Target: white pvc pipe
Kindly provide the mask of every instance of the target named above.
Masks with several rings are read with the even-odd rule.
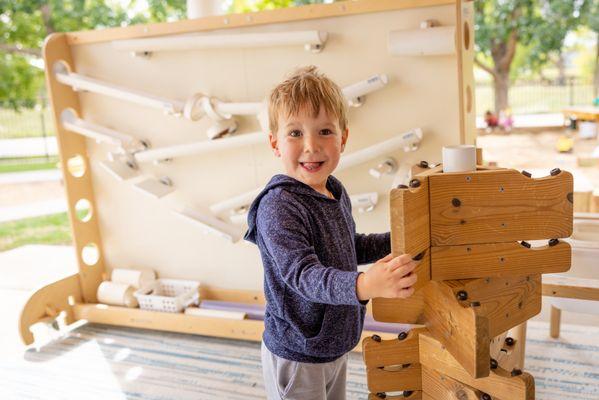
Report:
[[[411,147],[419,143],[422,138],[422,132],[420,128],[417,128],[392,138],[347,155],[342,155],[341,159],[335,171],[339,172],[369,160],[373,158],[387,154],[401,148]],[[210,210],[215,214],[234,209],[250,204],[257,195],[261,192],[262,188],[258,188],[253,190],[223,201],[214,204],[210,206]]]
[[[200,225],[207,233],[214,234],[233,242],[237,242],[241,237],[241,233],[240,228],[231,224],[225,222],[209,214],[196,211],[186,207],[179,211],[172,211],[178,216],[188,221]]]
[[[390,31],[388,35],[388,51],[391,55],[404,56],[423,56],[450,55],[456,53],[456,30],[455,26],[443,26],[441,27],[430,27],[413,30]]]
[[[268,136],[262,132],[253,132],[255,133],[242,134],[229,137],[187,144],[183,144],[138,152],[134,154],[135,161],[144,162],[167,159],[186,156],[203,154],[220,150],[229,149],[266,142]]]
[[[215,101],[215,109],[219,114],[224,115],[258,115],[261,111],[264,103],[258,102],[236,103],[232,102],[228,103],[227,102]]]
[[[64,63],[59,61],[54,66],[54,71],[56,78],[59,82],[70,86],[77,90],[85,90],[129,101],[138,104],[159,109],[172,114],[181,114],[184,106],[184,102],[178,101],[156,96],[143,92],[125,88],[81,75],[73,72],[69,72]]]
[[[98,141],[123,147],[134,143],[137,140],[133,137],[105,127],[91,123],[77,117],[75,113],[72,109],[65,109],[61,114],[61,122],[64,128],[72,132],[94,139]]]
[[[118,50],[138,52],[175,51],[179,51],[199,49],[247,48],[300,45],[315,46],[321,46],[327,41],[327,32],[312,30],[309,31],[273,32],[263,33],[253,33],[218,35],[184,35],[139,39],[113,41],[112,44]]]
[[[357,98],[365,95],[372,92],[380,89],[387,85],[388,81],[387,75],[383,74],[379,74],[364,80],[348,86],[342,89],[344,96],[350,101]]]

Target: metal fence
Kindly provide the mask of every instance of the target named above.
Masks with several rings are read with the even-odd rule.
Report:
[[[18,111],[7,105],[0,103],[0,165],[4,166],[9,165],[52,163],[58,161],[54,127],[52,121],[51,110],[46,99],[40,99],[33,108],[24,102],[18,105]]]
[[[520,81],[511,85],[509,91],[509,103],[513,114],[560,113],[564,107],[579,105],[590,105],[594,97],[594,87],[592,82],[573,78],[569,78],[561,82],[557,81]],[[476,90],[476,115],[482,115],[488,110],[494,111],[494,89],[492,81],[487,83],[477,83]]]

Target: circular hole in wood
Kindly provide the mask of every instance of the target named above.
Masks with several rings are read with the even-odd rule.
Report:
[[[470,45],[470,30],[468,22],[464,22],[464,33],[463,31],[464,45],[465,49],[468,50]]]
[[[94,265],[98,262],[99,258],[99,251],[98,246],[94,243],[89,243],[82,248],[81,255],[83,261],[86,265],[90,266]]]
[[[92,207],[90,202],[86,199],[79,199],[75,205],[75,208],[77,219],[82,222],[86,222],[90,220],[92,216]]]
[[[67,169],[70,174],[74,177],[78,178],[83,176],[86,172],[86,168],[85,159],[80,155],[75,155],[67,160]]]

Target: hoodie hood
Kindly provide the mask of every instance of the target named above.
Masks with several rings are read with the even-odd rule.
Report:
[[[284,174],[277,174],[271,178],[265,187],[254,200],[251,205],[248,214],[248,230],[245,235],[244,239],[256,244],[256,218],[261,199],[271,190],[278,188],[301,195],[315,197],[327,201],[335,202],[340,199],[343,186],[336,178],[331,175],[328,177],[326,185],[336,199],[332,199],[317,191],[308,185]]]

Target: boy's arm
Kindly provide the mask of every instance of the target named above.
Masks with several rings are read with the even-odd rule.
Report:
[[[388,231],[387,233],[373,234],[355,234],[355,246],[358,264],[366,264],[373,263],[391,253],[390,234]]]
[[[309,301],[337,305],[360,305],[356,292],[356,284],[359,271],[343,271],[322,265],[309,241],[308,228],[300,210],[288,201],[283,200],[275,201],[268,195],[262,199],[258,210],[257,223],[260,238],[269,254],[273,259],[280,275],[287,285]]]

